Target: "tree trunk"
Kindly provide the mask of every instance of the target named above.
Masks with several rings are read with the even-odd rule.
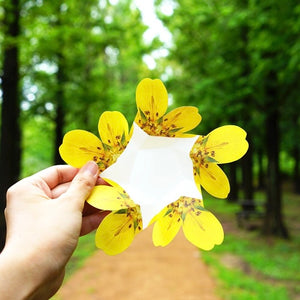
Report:
[[[20,131],[19,120],[20,110],[19,87],[19,72],[18,49],[17,38],[20,32],[19,20],[20,16],[19,5],[19,0],[6,0],[4,6],[4,37],[3,64],[2,87],[3,98],[1,115],[2,119],[1,132],[0,155],[0,241],[0,252],[5,244],[6,228],[4,213],[4,209],[6,205],[6,192],[8,188],[18,180],[20,171]]]
[[[228,196],[228,201],[231,202],[237,202],[238,198],[238,191],[237,172],[237,163],[235,162],[229,164],[229,176],[230,188],[230,192]]]
[[[294,163],[293,176],[293,189],[295,193],[300,194],[300,177],[299,173],[300,169],[299,158],[299,149],[296,145],[295,148],[293,152]]]
[[[243,187],[244,197],[245,201],[243,207],[242,206],[243,211],[250,211],[255,210],[254,196],[253,179],[253,153],[251,141],[250,137],[249,136],[247,137],[249,144],[249,148],[245,156],[241,159],[242,165],[242,177]]]
[[[247,139],[249,143],[249,148],[247,152],[241,161],[242,171],[242,186],[244,194],[244,200],[242,206],[242,211],[250,211],[255,210],[254,200],[253,181],[253,151],[249,134],[250,130],[248,132]],[[243,88],[247,88],[247,85],[249,81],[249,77],[251,73],[251,66],[250,64],[251,58],[248,51],[249,39],[249,27],[248,23],[245,23],[240,26],[240,30],[241,35],[240,37],[243,42],[243,46],[240,51],[240,56],[242,60],[242,66],[243,66],[241,74],[244,79],[246,79]],[[247,124],[250,123],[251,117],[251,109],[252,111],[251,103],[253,103],[252,95],[247,94],[243,97],[244,107],[241,111],[242,116],[247,129]],[[249,5],[248,1],[238,1],[238,3],[241,7],[242,10],[247,10]]]
[[[55,131],[54,156],[53,161],[54,159],[54,164],[62,164],[65,162],[61,158],[58,149],[62,142],[64,130],[65,114],[65,94],[64,90],[66,81],[66,77],[64,65],[65,65],[64,61],[63,48],[64,44],[63,33],[61,30],[60,40],[58,42],[59,47],[56,54],[57,63],[56,82],[56,89],[55,100],[56,106],[55,127]],[[55,25],[57,28],[59,31],[62,25],[61,7],[61,3],[57,3],[57,14],[58,18]]]
[[[266,212],[263,227],[263,233],[266,235],[272,235],[281,237],[288,238],[289,236],[288,232],[283,222],[282,209],[282,205],[281,184],[279,168],[279,140],[280,142],[279,133],[279,116],[278,107],[273,106],[269,112],[266,118],[266,144],[268,160],[268,168],[267,191],[267,195]],[[273,100],[277,96],[273,93],[268,96],[274,96]]]
[[[58,70],[56,74],[57,83],[56,100],[56,106],[55,129],[55,141],[54,148],[55,146],[54,153],[54,164],[63,164],[64,162],[61,158],[58,150],[60,145],[61,145],[63,137],[64,123],[65,114],[64,93],[65,75],[63,69],[62,63],[63,59],[62,55],[58,55]]]
[[[257,155],[258,171],[258,180],[257,189],[261,190],[264,189],[265,189],[265,175],[263,163],[263,155],[262,151],[258,151]]]

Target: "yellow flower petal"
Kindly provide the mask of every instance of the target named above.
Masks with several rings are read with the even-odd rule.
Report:
[[[120,193],[127,195],[129,197],[126,191],[117,183],[110,179],[106,178],[102,178],[103,180],[116,189]]]
[[[180,134],[180,137],[187,138],[191,138],[196,136],[197,135],[193,134],[183,133],[185,134]]]
[[[98,163],[103,156],[104,152],[103,146],[99,138],[93,134],[87,131],[83,130],[72,130],[65,134],[62,145],[60,146],[59,151],[62,158],[66,163],[74,167],[79,168],[83,166],[87,161],[93,160]]]
[[[137,116],[136,121],[139,125],[138,119],[145,119],[153,121],[159,119],[166,112],[168,105],[168,96],[167,91],[163,83],[158,79],[153,80],[148,78],[141,81],[138,85],[136,91],[136,101],[137,107],[139,112]]]
[[[182,220],[179,214],[171,212],[170,213],[159,218],[158,219],[154,225],[153,230],[152,236],[153,242],[155,246],[165,246],[171,242],[174,238],[178,232],[182,224]]]
[[[163,117],[163,127],[170,128],[170,132],[171,132],[175,135],[173,136],[182,137],[189,137],[192,135],[188,134],[184,134],[184,133],[193,129],[199,124],[201,120],[201,116],[198,112],[198,108],[190,106],[185,106],[183,107],[179,107],[173,110],[167,114]]]
[[[95,242],[97,247],[103,250],[106,254],[111,255],[115,255],[120,253],[127,249],[133,241],[135,234],[135,230],[133,225],[133,221],[124,214],[120,214],[113,212],[104,218],[96,232]]]
[[[218,245],[222,243],[224,238],[224,234],[222,226],[214,215],[208,211],[199,211],[190,211],[186,216],[183,222],[183,231],[186,237],[191,243],[200,248],[204,250],[210,250],[215,246],[213,245]]]
[[[126,119],[123,114],[117,111],[110,112],[106,111],[101,115],[99,119],[98,126],[99,134],[103,143],[111,147],[113,152],[120,147],[123,149],[126,147],[128,139],[128,124]]]
[[[210,194],[215,197],[220,198],[226,198],[229,193],[230,189],[230,187],[228,179],[226,175],[218,165],[213,163],[208,163],[205,165],[201,165],[199,169],[199,176],[197,173],[195,176],[195,180],[196,184],[200,183],[203,188]]]
[[[160,218],[161,218],[165,215],[168,210],[167,206],[166,208],[165,206],[161,211],[152,218],[148,225],[149,226],[155,222]]]
[[[128,197],[128,195],[121,192],[117,189],[115,187],[103,185],[98,185],[100,186],[95,186],[86,202],[90,203],[89,204],[99,209],[106,210],[114,210],[127,209],[128,207],[132,207],[136,206],[134,202]]]
[[[210,153],[209,156],[216,160],[219,163],[229,163],[235,161],[239,159],[247,152],[248,148],[248,143],[245,138],[246,138],[246,132],[241,128],[237,126],[232,125],[228,125],[217,128],[208,134],[208,138],[204,148]],[[213,156],[210,155],[213,150]]]

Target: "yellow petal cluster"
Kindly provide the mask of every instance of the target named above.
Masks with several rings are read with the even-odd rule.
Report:
[[[87,201],[91,205],[102,210],[111,210],[112,212],[106,216],[97,229],[95,238],[96,246],[101,249],[107,254],[111,255],[115,255],[120,253],[129,247],[136,234],[140,232],[143,228],[141,215],[139,206],[135,204],[126,192],[121,186],[109,179],[105,179],[111,186],[101,185],[95,187]]]
[[[210,194],[218,198],[226,198],[230,190],[229,182],[226,175],[218,165],[235,161],[242,157],[248,151],[248,143],[246,140],[246,132],[238,126],[231,125],[227,125],[218,128],[210,132],[208,135],[199,137],[191,150],[190,155],[193,162],[194,175],[195,181],[198,187],[202,186]]]
[[[202,200],[183,196],[163,209],[160,213],[153,218],[152,223],[155,223],[153,229],[153,241],[155,246],[165,246],[171,242],[182,226],[185,237],[193,244],[199,248],[205,250],[210,250],[216,245],[221,244],[224,238],[224,235],[222,226],[215,216],[204,208]]]
[[[136,206],[131,208],[114,211],[107,215],[102,222],[98,228],[96,232],[96,246],[104,251],[107,255],[114,255],[118,254],[122,252],[128,248],[132,242],[135,236],[141,231],[143,227],[142,222],[139,206]]]
[[[138,84],[136,92],[136,102],[138,111],[136,116],[135,121],[144,131],[150,135],[156,136],[175,137],[190,137],[194,135],[185,133],[195,128],[201,122],[201,117],[196,107],[188,106],[179,107],[166,114],[166,112],[168,105],[168,96],[167,91],[162,82],[158,79],[152,80],[147,78],[144,79]]]
[[[100,139],[95,135],[85,130],[72,130],[65,134],[62,145],[60,146],[59,151],[62,158],[66,163],[77,168],[81,167],[87,162],[91,160],[95,161],[98,165],[101,172],[116,161],[119,156],[125,149],[129,139],[129,133],[127,119],[119,112],[115,111],[111,112],[107,111],[100,116],[98,124],[98,128]]]
[[[67,133],[64,137],[63,142],[59,149],[62,159],[69,164],[80,169],[87,161],[93,160],[97,163],[101,172],[114,163],[127,146],[129,139],[129,130],[127,121],[123,115],[119,112],[105,112],[99,117],[98,128],[100,139],[90,132],[83,130],[74,130]],[[125,190],[112,180],[105,179],[109,185],[101,185],[95,186],[87,201],[91,205],[101,210],[108,210],[113,211],[107,215],[97,230],[96,235],[96,246],[108,254],[113,255],[117,254],[125,250],[131,243],[134,237],[142,228],[142,221],[139,208],[128,195]]]
[[[95,187],[87,201],[91,205],[102,210],[112,210],[104,219],[97,229],[95,239],[96,246],[101,249],[107,254],[111,255],[115,255],[120,253],[129,247],[136,234],[140,232],[143,228],[141,215],[139,206],[135,204],[123,188],[111,180],[107,179],[106,180],[109,186],[101,185]]]
[[[195,183],[201,193],[201,186],[210,194],[219,198],[226,198],[230,190],[229,182],[225,173],[220,168],[219,164],[229,163],[239,159],[247,152],[248,146],[246,139],[246,132],[238,126],[228,125],[217,128],[206,135],[199,136],[190,152],[190,157],[193,163],[193,170]],[[194,245],[204,250],[209,250],[222,243],[224,236],[222,226],[215,216],[204,208],[203,200],[183,196],[168,205],[153,218],[150,223],[154,223],[152,239],[155,246],[165,246],[171,242],[181,228],[186,238]],[[87,161],[92,160],[97,163],[101,172],[117,161],[129,142],[130,136],[128,124],[126,118],[119,112],[105,112],[100,116],[98,124],[99,137],[85,130],[74,130],[67,133],[64,137],[63,142],[59,149],[62,159],[67,163],[78,168],[82,167]],[[135,203],[121,186],[110,180],[106,180],[109,185],[96,186],[87,201],[91,205],[99,209],[111,211],[102,222],[96,231],[96,246],[109,255],[116,255],[129,247],[135,237],[143,228],[140,206]],[[153,80],[146,78],[139,83],[136,90],[136,97],[137,113],[135,119],[136,124],[148,134],[153,136],[176,137],[182,138],[195,136],[189,132],[201,122],[201,117],[196,107],[190,106],[179,107],[167,113],[168,103],[168,93],[163,83],[158,79]]]

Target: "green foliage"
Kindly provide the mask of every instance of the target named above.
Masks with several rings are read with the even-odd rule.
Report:
[[[143,61],[143,56],[151,51],[160,44],[155,39],[152,44],[144,44],[143,35],[147,27],[143,24],[140,11],[133,6],[131,0],[120,1],[115,4],[110,1],[102,1],[90,0],[82,2],[67,0],[58,2],[23,0],[20,5],[22,34],[19,39],[20,51],[20,62],[22,97],[22,126],[23,130],[22,155],[22,177],[53,164],[53,154],[57,150],[55,145],[56,123],[59,108],[63,108],[63,131],[79,128],[89,130],[96,133],[99,116],[106,110],[120,110],[131,123],[136,113],[135,96],[135,91],[137,84],[142,78],[150,75],[150,71]],[[0,19],[3,18],[3,1],[0,1]],[[0,36],[0,43],[3,35],[1,27]]]
[[[266,284],[259,281],[255,278],[252,278],[245,275],[242,272],[234,270],[229,270],[221,264],[217,259],[212,256],[209,257],[205,255],[205,261],[210,264],[214,266],[217,270],[217,276],[221,282],[221,291],[219,292],[223,300],[243,300],[262,299],[288,300],[290,299],[285,288],[281,286],[275,287],[271,284]]]
[[[77,270],[82,266],[86,259],[92,255],[97,249],[95,246],[95,235],[96,234],[93,233],[80,237],[78,244],[78,245],[71,258],[66,268],[66,280]]]
[[[207,195],[204,197],[207,209],[215,213],[220,220],[225,225],[225,239],[222,245],[214,248],[211,252],[200,252],[205,261],[213,267],[216,277],[220,279],[219,286],[219,292],[224,299],[291,299],[299,291],[297,282],[300,280],[298,268],[300,261],[299,253],[300,239],[297,233],[297,227],[299,226],[298,209],[300,201],[300,197],[286,192],[284,199],[286,210],[287,222],[292,233],[294,232],[293,240],[289,241],[278,239],[266,239],[260,236],[258,232],[246,232],[236,228],[235,219],[235,213],[241,208],[236,204],[229,204],[222,200],[213,199]],[[260,193],[255,196],[261,198]]]
[[[295,1],[283,2],[278,0],[261,2],[256,0],[240,1],[241,0],[221,1],[172,0],[175,11],[170,17],[159,13],[161,19],[171,32],[173,36],[173,44],[168,62],[174,69],[172,74],[169,78],[168,84],[177,103],[187,105],[196,105],[203,116],[203,120],[200,126],[205,133],[224,123],[232,122],[243,127],[252,138],[258,151],[264,151],[265,131],[264,121],[267,114],[275,108],[280,108],[280,122],[283,144],[288,153],[299,147],[299,100],[300,94],[297,85],[299,74],[299,41],[298,37],[300,32],[299,13],[299,3]],[[166,0],[155,1],[158,9],[163,5],[171,2]],[[270,86],[276,91],[272,98],[268,93]]]
[[[25,1],[21,4],[21,17],[22,35],[20,39],[20,62],[22,78],[21,84],[23,97],[22,102],[22,112],[24,131],[23,155],[25,168],[21,176],[28,174],[37,169],[38,161],[42,161],[40,168],[51,163],[49,159],[57,149],[47,149],[51,146],[56,148],[54,141],[56,132],[58,110],[62,109],[64,132],[77,128],[87,129],[96,133],[99,116],[106,110],[119,110],[132,122],[136,113],[135,98],[135,91],[137,83],[144,77],[150,75],[150,71],[143,61],[143,56],[159,44],[155,41],[149,45],[144,44],[143,35],[147,27],[143,24],[140,11],[132,6],[132,1],[126,0],[117,2],[89,0],[82,2],[67,0],[58,2]],[[46,149],[34,150],[39,147],[29,141],[38,141],[41,135],[48,137]],[[38,121],[49,125],[45,127],[39,127]],[[36,157],[29,158],[29,152]],[[33,122],[37,122],[37,128],[34,127]],[[0,42],[2,36],[0,30]],[[31,139],[26,138],[30,135]]]
[[[22,167],[21,178],[31,175],[36,172],[51,165],[52,165],[53,149],[52,143],[53,137],[53,124],[46,121],[46,119],[39,116],[30,119],[25,122],[22,130],[23,134],[22,141],[23,141],[22,148]]]
[[[300,167],[297,163],[300,151],[299,142],[299,102],[300,94],[298,86],[299,70],[299,56],[296,52],[299,46],[300,25],[297,19],[299,15],[299,1],[283,2],[279,0],[260,1],[256,0],[205,1],[189,0],[161,0],[156,2],[158,9],[171,1],[175,7],[173,15],[159,15],[172,34],[173,42],[168,60],[174,69],[167,81],[175,101],[181,105],[194,105],[198,107],[203,119],[199,127],[200,134],[204,134],[221,125],[231,123],[241,126],[246,130],[250,146],[248,153],[241,163],[242,169],[242,182],[240,186],[245,190],[246,198],[250,198],[253,187],[252,168],[255,172],[262,170],[251,166],[253,157],[267,158],[268,178],[266,179],[269,211],[265,218],[265,232],[269,234],[277,233],[287,237],[288,235],[280,216],[281,206],[280,171],[294,176],[296,185],[300,172]],[[282,162],[277,162],[279,156]]]
[[[173,36],[173,45],[169,50],[169,57],[158,60],[157,70],[149,71],[143,60],[144,55],[162,46],[157,39],[150,45],[144,44],[143,35],[147,28],[142,22],[140,12],[134,8],[130,0],[120,1],[116,4],[106,1],[90,0],[83,2],[68,0],[59,2],[22,1],[21,14],[22,35],[20,39],[23,104],[25,120],[37,115],[43,115],[50,123],[54,123],[58,103],[63,103],[65,114],[65,131],[75,128],[84,128],[95,132],[99,115],[106,110],[120,110],[132,121],[136,111],[134,100],[136,85],[142,77],[165,75],[167,86],[175,101],[174,105],[196,105],[204,118],[199,127],[200,134],[205,134],[217,126],[227,123],[234,123],[243,127],[253,139],[255,150],[263,152],[265,136],[264,127],[265,113],[277,103],[281,110],[281,119],[282,141],[288,156],[299,147],[299,100],[298,80],[299,76],[300,45],[298,39],[300,27],[299,17],[300,9],[297,1],[290,1],[288,5],[280,1],[246,1],[235,0],[219,2],[212,1],[178,0],[164,0],[156,1],[158,14]],[[270,71],[275,73],[278,99],[267,99],[265,89]],[[164,4],[174,7],[173,15],[165,15],[159,10]],[[63,69],[63,82],[58,80],[58,69]],[[62,90],[63,100],[58,98],[57,90]]]

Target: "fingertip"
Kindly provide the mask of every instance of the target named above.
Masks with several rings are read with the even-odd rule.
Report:
[[[64,195],[65,198],[72,198],[72,202],[80,203],[79,204],[81,209],[83,209],[83,206],[84,202],[87,198],[91,192],[95,185],[98,177],[99,170],[98,166],[95,162],[91,161],[89,161],[82,167],[74,178],[68,190]]]
[[[86,176],[91,176],[95,177],[95,180],[98,177],[99,169],[98,165],[93,161],[88,161],[81,169],[79,172],[79,174],[88,175]]]

